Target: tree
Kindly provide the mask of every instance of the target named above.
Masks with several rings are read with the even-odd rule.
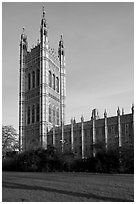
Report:
[[[7,153],[8,152],[10,152],[14,151],[19,150],[19,144],[18,135],[14,127],[9,125],[4,126],[3,124],[2,129],[2,153],[3,157],[5,157]]]

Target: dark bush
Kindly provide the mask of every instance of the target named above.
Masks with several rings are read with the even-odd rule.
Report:
[[[16,160],[13,158],[6,158],[2,160],[2,170],[5,171],[16,171]]]
[[[115,173],[119,171],[119,158],[118,153],[117,151],[109,150],[107,151],[101,151],[96,154],[96,172],[105,173]]]
[[[35,171],[42,172],[64,171],[86,172],[110,173],[118,173],[116,172],[125,173],[134,173],[134,157],[132,149],[128,148],[127,150],[126,148],[119,150],[110,150],[106,151],[102,150],[98,152],[97,153],[95,157],[96,158],[91,157],[86,159],[76,158],[73,152],[65,152],[63,153],[59,152],[58,153],[54,147],[48,146],[47,150],[40,148],[33,150],[23,152],[16,155],[12,158],[9,158],[3,159],[2,165],[2,169],[6,171],[30,171],[37,172]]]
[[[133,146],[129,145],[130,146],[124,147],[121,149],[120,158],[120,172],[123,173],[134,173],[134,150]]]

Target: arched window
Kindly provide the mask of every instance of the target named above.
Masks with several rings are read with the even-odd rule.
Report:
[[[35,121],[35,106],[33,104],[32,109],[32,123],[36,122]]]
[[[49,122],[52,122],[52,109],[50,104],[49,107]]]
[[[53,123],[55,126],[56,122],[56,108],[54,106],[53,111]]]
[[[40,84],[40,71],[41,70],[37,69],[37,75],[36,73],[37,77],[36,76],[37,80],[36,78],[37,83],[37,86],[41,85]]]
[[[39,108],[39,104],[37,104],[36,107],[36,121],[39,122],[40,117]]]
[[[59,94],[59,79],[60,78],[56,77],[56,90]]]
[[[49,73],[49,87],[52,87],[52,74],[50,70]]]
[[[29,72],[28,77],[28,90],[32,89],[31,88],[31,74]]]
[[[58,108],[56,112],[57,120],[57,125],[59,125],[59,110]]]
[[[28,106],[27,113],[27,124],[30,124],[30,106]]]
[[[35,72],[33,70],[32,75],[32,87],[35,88]]]
[[[53,74],[53,88],[55,91],[55,74]]]

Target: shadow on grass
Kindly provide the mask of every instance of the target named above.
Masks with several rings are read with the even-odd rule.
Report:
[[[92,194],[94,193],[82,193],[64,190],[57,189],[46,187],[36,186],[32,186],[24,184],[14,183],[7,182],[3,182],[2,185],[5,188],[17,189],[32,190],[37,190],[51,192],[67,195],[78,197],[84,197],[88,199],[92,198],[93,199],[106,201],[117,202],[133,202],[133,200],[126,199],[120,198],[110,197],[106,197],[98,195]]]

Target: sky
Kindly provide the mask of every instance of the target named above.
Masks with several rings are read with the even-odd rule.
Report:
[[[121,2],[97,3],[89,2],[85,3],[61,2],[57,3],[49,2],[44,3],[40,2],[26,3],[28,2],[18,3],[3,2],[2,5],[2,125],[13,125],[18,131],[19,117],[19,46],[22,29],[24,26],[28,39],[29,49],[37,44],[37,40],[39,39],[40,23],[42,16],[42,7],[44,4],[48,25],[50,46],[57,51],[61,33],[63,37],[65,49],[66,67],[66,124],[70,123],[71,117],[75,117],[78,123],[81,119],[81,115],[83,115],[85,121],[90,120],[92,112],[92,109],[97,108],[102,119],[105,108],[107,111],[108,117],[117,115],[116,114],[118,106],[122,109],[123,107],[125,113],[131,113],[131,106],[134,101],[134,10],[132,2]]]

